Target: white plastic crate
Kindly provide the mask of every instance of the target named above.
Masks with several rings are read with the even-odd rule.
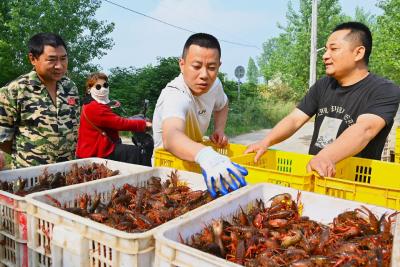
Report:
[[[27,267],[28,265],[28,250],[27,246],[26,241],[22,242],[16,241],[12,238],[11,238],[6,235],[2,235],[0,241],[2,244],[0,247],[1,261],[0,266],[3,266],[3,264],[6,266],[16,266]]]
[[[159,177],[166,180],[173,169],[167,168],[155,168],[144,172],[130,175],[91,182],[90,187],[83,184],[74,185],[67,188],[61,188],[41,193],[32,194],[27,197],[28,205],[28,245],[30,257],[30,266],[82,266],[105,266],[109,267],[138,266],[144,267],[153,265],[154,259],[154,249],[155,243],[153,235],[161,226],[152,229],[143,233],[128,233],[62,210],[51,205],[46,194],[56,199],[62,203],[67,203],[73,205],[73,201],[80,195],[84,194],[93,195],[100,192],[103,202],[108,201],[113,187],[118,188],[128,183],[140,186],[146,186],[146,182],[153,176]],[[206,190],[203,178],[200,174],[182,171],[178,171],[180,180],[187,181],[189,186],[194,190]],[[175,223],[173,219],[165,224]]]
[[[27,229],[26,206],[25,197],[20,196],[4,191],[0,190],[0,241],[5,240],[12,243],[8,246],[2,249],[6,253],[0,253],[0,262],[9,266],[28,266],[25,264],[20,264],[19,262],[25,263],[28,259],[18,260],[20,256],[26,257],[25,249],[26,251]],[[12,170],[0,171],[0,180],[10,182],[20,178],[27,179],[26,188],[28,189],[34,186],[37,182],[37,177],[43,173],[46,168],[49,174],[60,172],[68,172],[75,162],[78,166],[89,165],[93,163],[104,163],[110,170],[119,170],[121,175],[133,173],[151,169],[150,167],[130,164],[99,158],[87,158],[52,164],[37,166]],[[16,251],[16,257],[11,257],[14,248]],[[11,259],[15,259],[13,265]]]
[[[229,219],[239,211],[239,206],[243,207],[247,207],[254,204],[256,199],[261,199],[265,201],[278,194],[285,193],[290,193],[295,200],[297,195],[297,190],[290,188],[265,183],[245,187],[228,195],[223,198],[215,200],[212,206],[207,209],[196,210],[189,214],[183,215],[180,220],[173,224],[166,225],[155,234],[156,246],[155,266],[160,267],[167,267],[178,266],[182,267],[197,266],[205,267],[218,266],[241,266],[236,264],[215,256],[180,243],[179,238],[179,234],[185,240],[194,234],[201,232],[205,225],[209,225],[213,219],[225,218]],[[303,215],[308,216],[312,219],[325,224],[332,222],[333,218],[342,212],[360,207],[360,205],[364,205],[377,215],[381,215],[386,212],[395,212],[386,208],[335,198],[304,191],[301,191],[301,201],[303,204]],[[399,220],[397,220],[397,229],[394,230],[395,239],[393,250],[397,252],[392,254],[392,266],[399,266],[399,243],[395,240],[399,240],[400,230]]]

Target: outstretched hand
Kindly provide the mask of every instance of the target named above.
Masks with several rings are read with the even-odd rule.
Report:
[[[146,128],[151,128],[152,126],[152,122],[148,120],[146,120]]]
[[[217,197],[219,192],[223,195],[225,195],[232,191],[236,190],[243,186],[247,184],[244,177],[248,174],[247,170],[243,167],[235,163],[229,161],[222,164],[220,164],[211,170],[206,171],[206,170],[202,168],[202,173],[209,192],[213,198]]]
[[[128,119],[135,120],[145,120],[146,125],[146,129],[148,129],[152,127],[152,123],[150,119],[146,118],[141,114],[137,114],[139,115],[135,115],[128,118]]]
[[[235,163],[231,162],[229,158],[220,154],[216,152],[210,147],[206,147],[200,150],[196,156],[196,162],[200,164],[205,183],[206,183],[208,190],[213,198],[217,197],[219,192],[223,195],[227,194],[230,190],[233,191],[238,189],[238,188],[246,185],[245,177],[248,173],[245,168]]]
[[[254,162],[257,163],[261,156],[267,151],[268,147],[261,142],[257,142],[257,143],[250,144],[245,151],[244,154],[251,153],[251,152],[255,152],[256,154],[254,158]]]
[[[218,147],[225,147],[228,143],[228,137],[222,132],[215,131],[210,137],[210,140]]]
[[[316,171],[320,176],[327,177],[331,177],[335,176],[336,172],[336,170],[335,163],[330,159],[328,157],[323,155],[317,154],[316,156],[311,159],[307,166],[307,172]]]

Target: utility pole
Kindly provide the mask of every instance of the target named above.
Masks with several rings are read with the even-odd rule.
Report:
[[[240,86],[241,82],[239,78],[238,80],[238,102],[240,99]]]
[[[318,7],[318,0],[312,0],[312,12],[311,29],[311,33],[310,60],[310,70],[309,83],[309,87],[310,87],[315,83],[316,79],[316,73],[317,53],[317,27]]]

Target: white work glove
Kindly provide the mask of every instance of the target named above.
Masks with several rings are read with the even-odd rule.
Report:
[[[246,182],[244,178],[249,172],[243,167],[237,164],[232,162],[229,158],[220,154],[215,151],[210,147],[205,147],[198,152],[195,158],[196,163],[200,165],[205,182],[207,186],[208,190],[213,198],[217,197],[219,191],[223,195],[229,193],[228,188],[235,190],[242,186],[246,186]]]

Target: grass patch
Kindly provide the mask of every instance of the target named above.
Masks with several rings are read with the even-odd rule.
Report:
[[[225,132],[229,137],[235,136],[253,131],[267,128],[271,128],[284,117],[292,111],[295,106],[294,102],[286,101],[277,101],[259,98],[261,99],[247,98],[241,104],[234,103],[230,108],[227,124]],[[211,123],[206,135],[210,135],[213,131],[213,123]]]
[[[276,102],[267,102],[264,104],[265,106],[267,120],[270,122],[272,127],[274,126],[282,119],[291,112],[292,112],[296,105],[294,102],[278,101]]]
[[[4,153],[5,157],[5,167],[4,165],[3,170],[8,169],[12,168],[11,167],[11,159],[12,161],[11,155],[10,155],[6,153]]]

